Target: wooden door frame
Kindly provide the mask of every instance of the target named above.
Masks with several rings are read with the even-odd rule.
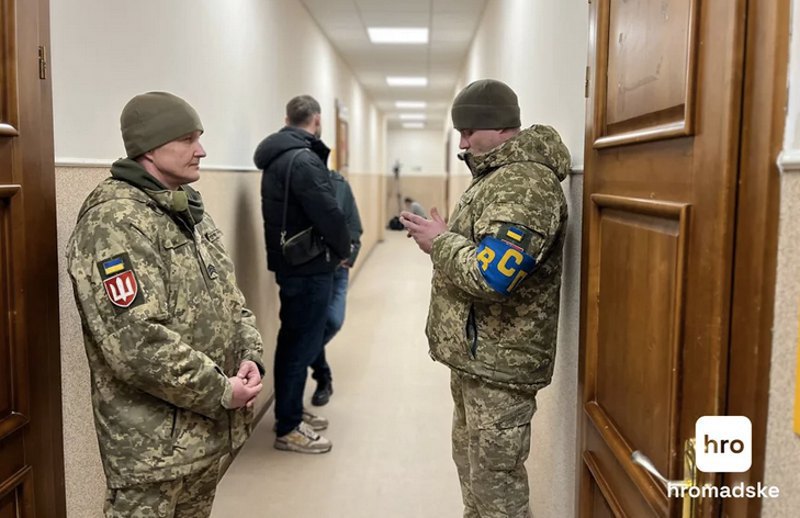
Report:
[[[33,468],[36,516],[62,518],[66,516],[65,481],[63,445],[63,428],[58,284],[59,280],[52,99],[51,67],[48,62],[46,79],[36,81],[38,87],[22,93],[19,98],[20,123],[24,132],[20,148],[22,171],[30,172],[30,178],[26,174],[23,195],[25,229],[24,309],[26,317],[23,326],[27,342],[30,386],[31,422],[25,441],[36,446],[29,449],[29,463]],[[48,60],[50,56],[50,31],[49,0],[34,0],[22,8],[22,0],[17,0],[17,25],[21,28],[38,27],[38,34],[19,39],[18,60],[19,77],[39,77],[38,46],[45,47]]]
[[[763,1],[749,0],[747,7],[747,24],[741,134],[735,234],[728,379],[737,383],[728,383],[726,407],[727,415],[746,415],[753,423],[753,466],[747,473],[729,474],[723,478],[723,483],[753,485],[763,481],[766,444],[768,400],[777,259],[780,175],[776,160],[783,144],[789,56],[790,0]],[[731,517],[760,517],[761,499],[723,499],[722,514]]]
[[[734,246],[728,378],[738,382],[727,384],[725,407],[727,415],[747,415],[753,423],[753,466],[747,473],[729,474],[722,479],[725,484],[755,485],[764,479],[769,382],[777,259],[780,178],[776,159],[782,146],[785,125],[791,0],[768,2],[748,0],[745,45],[745,61],[739,151],[739,165]],[[583,379],[587,306],[585,298],[588,265],[583,255],[581,261],[581,290],[577,406],[578,420],[575,497],[576,513],[581,509],[580,485],[587,483],[582,457],[583,432]],[[730,517],[759,517],[762,502],[757,499],[723,499],[720,513]],[[588,250],[587,219],[584,214],[582,253]],[[590,33],[589,46],[595,45],[595,38]],[[587,102],[587,110],[593,110],[592,102]],[[597,52],[590,48],[589,59]]]

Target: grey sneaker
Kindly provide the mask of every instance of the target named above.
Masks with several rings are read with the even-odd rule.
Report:
[[[303,453],[310,453],[317,454],[329,452],[332,447],[331,441],[317,434],[306,422],[302,422],[293,430],[284,436],[275,438],[274,449]]]
[[[310,413],[304,407],[303,411],[302,420],[307,424],[315,431],[320,431],[324,430],[328,427],[329,423],[328,419],[324,417]]]
[[[314,431],[320,431],[324,430],[328,427],[329,423],[328,419],[324,417],[312,414],[304,409],[302,417],[302,421],[309,425]],[[274,423],[272,430],[274,433],[277,429],[277,423]]]

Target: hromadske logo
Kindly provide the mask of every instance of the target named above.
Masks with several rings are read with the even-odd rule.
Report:
[[[750,469],[752,462],[752,425],[750,419],[744,416],[703,416],[696,421],[695,435],[696,439],[695,452],[697,469],[703,472],[712,473],[745,472]]]

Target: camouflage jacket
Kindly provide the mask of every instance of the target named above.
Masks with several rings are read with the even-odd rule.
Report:
[[[243,444],[253,417],[250,410],[226,410],[233,395],[227,377],[235,375],[242,360],[254,360],[262,371],[262,345],[253,314],[244,307],[244,297],[236,285],[233,263],[221,243],[221,233],[207,213],[203,215],[199,194],[187,187],[177,191],[144,189],[117,177],[119,171],[143,175],[159,185],[132,160],[115,162],[112,177],[101,182],[84,202],[68,246],[68,266],[83,327],[85,347],[90,367],[93,409],[101,455],[109,488],[178,478],[218,461],[222,454]]]
[[[434,240],[431,256],[434,267],[430,308],[426,330],[432,357],[453,369],[496,383],[535,391],[549,384],[552,377],[557,335],[563,244],[567,218],[567,204],[559,182],[567,176],[570,165],[570,154],[555,130],[548,126],[532,126],[488,153],[477,155],[466,154],[465,159],[473,174],[473,181],[459,201],[450,219],[449,230]],[[499,291],[486,279],[489,269],[501,278],[508,277],[508,291]],[[484,250],[485,239],[501,244],[499,253]],[[518,271],[523,255],[532,266],[527,273]]]

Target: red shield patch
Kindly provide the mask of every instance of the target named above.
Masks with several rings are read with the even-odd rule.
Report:
[[[122,308],[128,308],[134,301],[138,293],[138,285],[133,271],[128,270],[107,279],[103,281],[104,288],[111,302],[116,306]]]

